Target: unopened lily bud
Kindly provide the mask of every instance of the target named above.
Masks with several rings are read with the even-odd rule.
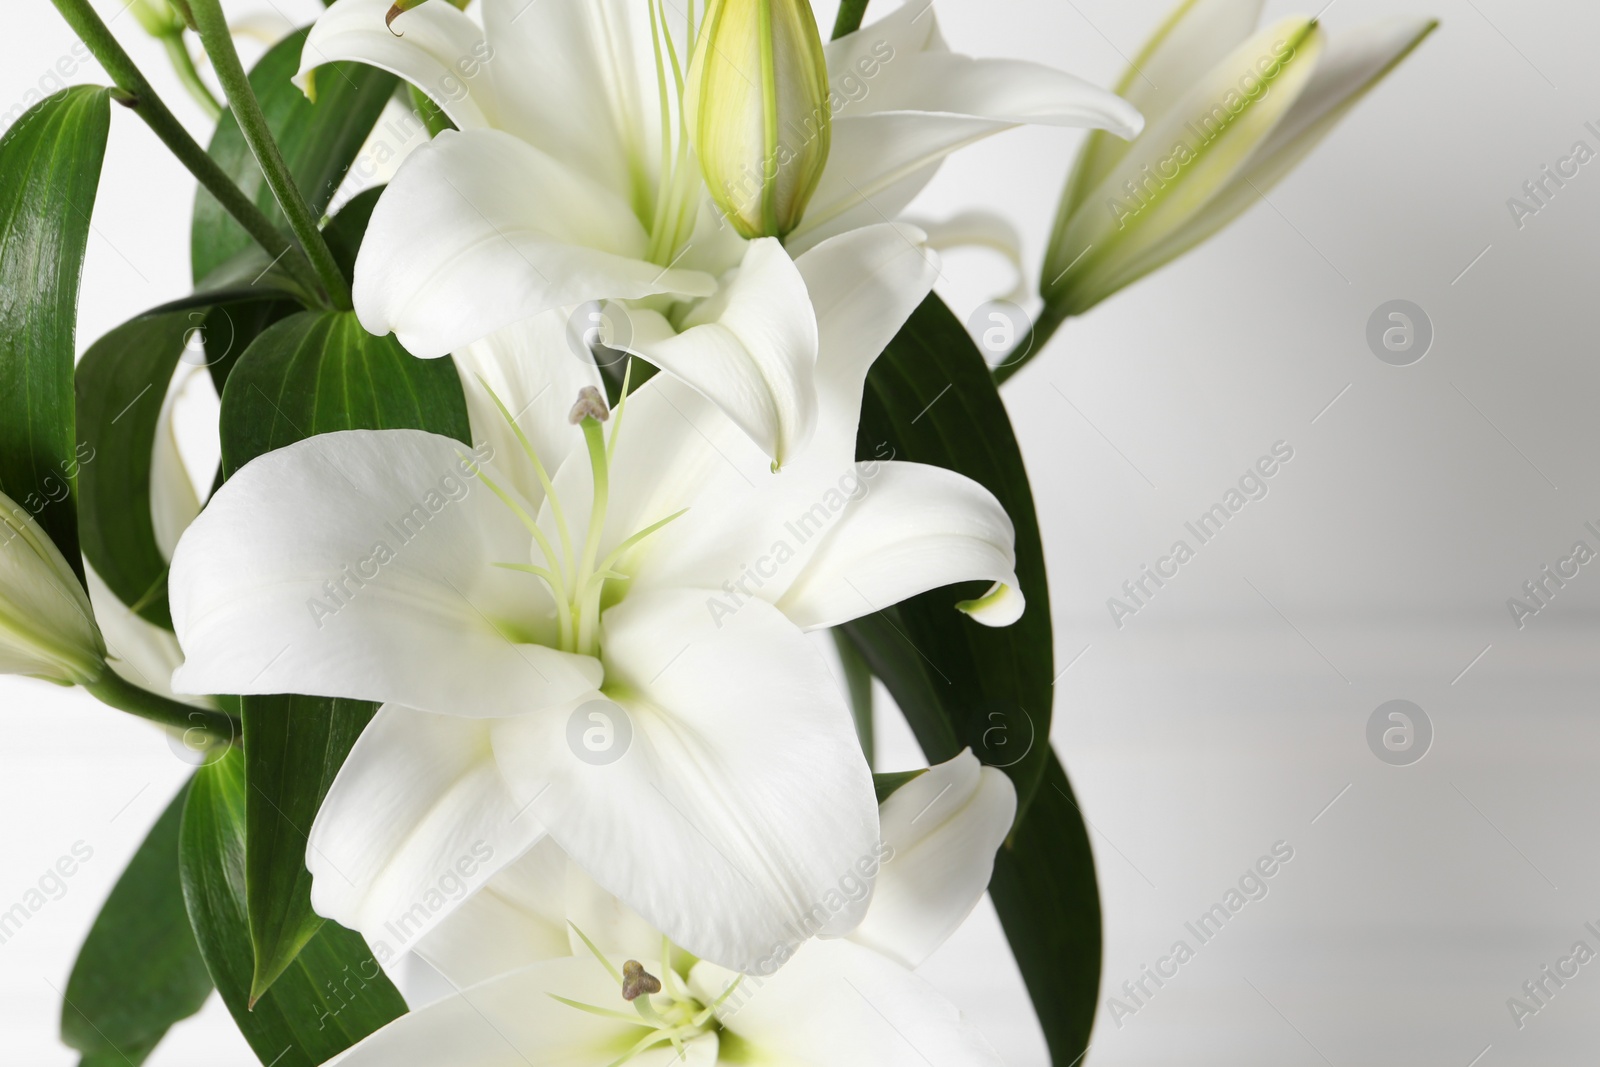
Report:
[[[711,0],[697,41],[690,72],[686,109],[690,132],[710,194],[728,220],[744,238],[783,237],[797,226],[821,177],[829,151],[831,128],[827,67],[821,40],[808,0]]]
[[[64,557],[30,514],[4,494],[0,494],[0,673],[28,675],[64,685],[85,684],[98,680],[106,670],[104,642],[94,619],[86,591]]]

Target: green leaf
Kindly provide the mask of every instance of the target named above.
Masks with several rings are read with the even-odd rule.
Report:
[[[1053,1064],[1068,1067],[1080,1061],[1088,1045],[1098,997],[1102,955],[1101,913],[1093,854],[1084,819],[1060,760],[1051,752],[1042,785],[1025,819],[997,854],[989,890],[1051,1050]]]
[[[301,192],[315,213],[325,210],[398,83],[395,76],[371,67],[350,63],[333,63],[318,69],[318,101],[313,105],[291,81],[298,68],[308,28],[293,33],[271,48],[251,71],[250,80],[276,140]],[[192,276],[200,282],[251,245],[253,241],[203,188],[196,196],[191,243]],[[274,222],[288,226],[230,110],[223,115],[207,151]]]
[[[229,377],[222,397],[221,428],[224,477],[257,456],[316,434],[349,429],[416,428],[470,442],[470,428],[461,384],[451,359],[422,360],[409,355],[392,336],[378,338],[365,332],[351,312],[301,312],[270,327],[248,347]]]
[[[843,627],[907,717],[929,761],[944,762],[969,746],[980,760],[1008,772],[1018,790],[1019,814],[1011,843],[1001,851],[990,888],[1058,1067],[1074,1065],[1086,1049],[1097,996],[1101,956],[1100,909],[1088,837],[1064,772],[1048,745],[1053,692],[1053,645],[1046,574],[1031,489],[1010,422],[983,357],[942,300],[930,295],[875,364],[867,380],[858,445],[861,458],[882,459],[886,443],[899,459],[939,465],[967,475],[990,489],[1009,513],[1016,530],[1017,574],[1028,607],[1019,622],[1004,628],[984,627],[954,609],[955,601],[983,593],[981,585],[929,592]]]
[[[187,782],[156,822],[111,891],[80,950],[66,987],[61,1022],[62,1042],[84,1054],[84,1063],[124,1064],[137,1067],[173,1024],[198,1012],[213,987],[183,906],[178,861],[180,823],[189,788]]]
[[[407,1011],[405,1003],[359,935],[327,921],[252,1010],[248,1005],[254,962],[246,911],[245,783],[243,754],[236,749],[196,774],[183,815],[179,848],[184,901],[206,966],[234,1020],[261,1062],[279,1067],[315,1067]]]
[[[875,722],[873,678],[870,666],[850,638],[843,632],[836,629],[833,634],[845,680],[853,718],[864,755],[869,768],[875,766]]]
[[[167,563],[157,545],[151,510],[151,465],[159,417],[170,381],[191,334],[207,319],[204,308],[138,317],[110,331],[86,352],[77,369],[77,420],[86,450],[79,478],[79,515],[84,555],[114,593],[148,621],[172,629],[166,591]]]
[[[1005,769],[1017,788],[1020,812],[1026,810],[1046,767],[1053,695],[1051,618],[1042,549],[1028,477],[1004,407],[983,358],[960,323],[936,296],[928,297],[868,373],[858,440],[859,457],[882,460],[889,448],[896,459],[938,465],[966,475],[994,492],[1016,529],[1017,575],[1028,605],[1020,621],[1008,627],[985,627],[956,610],[957,601],[983,595],[983,582],[929,592],[846,627],[910,719],[929,758],[939,763],[969,746],[982,762]]]
[[[925,767],[913,770],[898,772],[877,773],[873,774],[877,802],[880,806],[896,791],[903,786],[926,772]]]
[[[370,702],[300,696],[243,697],[246,780],[250,789],[246,800],[246,875],[249,924],[255,959],[250,995],[253,1000],[270,988],[324,923],[310,905],[311,876],[304,863],[310,828],[328,790],[358,736],[378,708]]]
[[[109,129],[109,90],[85,85],[58,92],[30,109],[0,137],[0,491],[31,513],[82,578],[75,507],[66,502],[75,492],[80,459],[76,443],[73,389],[76,307],[83,260]]]

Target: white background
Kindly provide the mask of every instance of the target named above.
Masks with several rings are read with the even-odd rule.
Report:
[[[1052,576],[1060,680],[1053,733],[1092,825],[1106,914],[1105,997],[1154,961],[1277,840],[1296,850],[1270,888],[1119,1028],[1103,1007],[1090,1064],[1153,1064],[1571,1064],[1600,1045],[1600,965],[1590,965],[1519,1031],[1505,1001],[1576,942],[1600,915],[1600,876],[1591,829],[1600,806],[1597,633],[1600,576],[1585,571],[1520,631],[1504,602],[1600,519],[1594,290],[1600,171],[1591,165],[1520,231],[1505,206],[1520,187],[1600,121],[1600,79],[1592,53],[1600,11],[1576,0],[1334,0],[1324,18],[1330,34],[1398,9],[1439,15],[1444,26],[1287,180],[1218,239],[1075,322],[1005,392],[1034,480]],[[55,1038],[59,994],[78,945],[125,860],[187,772],[159,733],[70,691],[0,680],[0,906],[19,898],[77,840],[95,850],[66,891],[0,949],[0,1023],[6,1063],[72,1063]],[[187,290],[186,228],[193,183],[133,117],[116,113],[84,282],[79,348],[129,315]],[[1109,85],[1165,11],[1165,0],[949,0],[938,9],[952,45],[973,54],[1030,57]],[[953,158],[915,210],[933,216],[984,205],[1016,221],[1034,265],[1078,134],[1024,129]],[[987,904],[924,971],[969,1010],[1013,1065],[1045,1064],[1042,1038]],[[1255,502],[1120,631],[1104,604],[1278,440],[1296,449],[1265,500]],[[0,45],[0,109],[24,98],[74,40],[44,0],[9,9]],[[1365,721],[1379,703],[1402,696],[1423,706],[1438,732],[1431,753],[1412,767],[1387,767],[1366,749]],[[1438,330],[1431,354],[1407,369],[1380,364],[1363,340],[1368,315],[1394,297],[1420,303]],[[215,998],[198,1018],[177,1027],[151,1064],[251,1063]],[[1000,266],[973,252],[951,256],[940,289],[963,316],[1008,283]],[[164,74],[159,52],[125,16],[115,26],[187,122],[204,127]],[[305,18],[311,0],[240,0],[230,11]],[[899,725],[887,727],[885,767],[918,760]],[[1296,10],[1273,0],[1269,19]]]

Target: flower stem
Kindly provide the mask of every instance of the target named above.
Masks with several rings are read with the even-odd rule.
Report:
[[[189,51],[183,34],[179,32],[161,38],[173,68],[187,92],[205,112],[208,119],[214,122],[219,118],[224,109],[200,76]]]
[[[868,0],[841,0],[832,34],[834,40],[859,29],[867,7]]]
[[[240,736],[240,724],[232,717],[220,711],[199,708],[143,689],[128,682],[108,666],[99,680],[83,687],[104,704],[160,724],[184,730],[199,729],[221,740],[232,742]]]
[[[134,110],[202,185],[268,254],[282,257],[282,265],[310,292],[317,292],[316,278],[307,259],[293,250],[293,242],[281,232],[178,122],[125,52],[87,0],[52,0],[59,11],[124,94],[118,101]]]
[[[336,309],[347,310],[351,307],[350,289],[318,227],[318,221],[299,190],[280,151],[238,55],[218,0],[190,0],[190,8],[200,37],[236,119],[276,199]]]
[[[1022,338],[1004,361],[993,369],[993,377],[997,387],[1003,384],[1029,361],[1038,355],[1067,317],[1047,303],[1037,315],[1027,335]]]

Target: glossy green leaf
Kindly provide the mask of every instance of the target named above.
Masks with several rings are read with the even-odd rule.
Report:
[[[270,327],[245,351],[228,379],[222,398],[222,452],[225,477],[260,454],[319,433],[350,429],[416,428],[469,441],[470,427],[459,377],[449,357],[426,361],[409,355],[392,336],[374,337],[363,330],[352,312],[301,312]]]
[[[250,996],[258,997],[274,983],[323,924],[310,905],[311,876],[304,863],[309,831],[321,803],[356,739],[376,711],[375,703],[303,696],[243,697],[245,764],[249,791],[246,802],[248,913],[255,963]]]
[[[116,595],[150,622],[172,629],[166,593],[167,562],[158,548],[151,511],[151,466],[158,421],[171,377],[207,316],[203,308],[143,316],[115,328],[90,347],[80,362],[76,373],[78,427],[86,448],[79,478],[79,515],[84,556]]]
[[[960,323],[936,296],[928,298],[872,367],[864,396],[857,452],[863,458],[882,458],[889,448],[896,459],[937,465],[960,472],[987,487],[1004,506],[1016,529],[1017,575],[1028,605],[1020,621],[1008,627],[987,628],[955,610],[956,601],[982,595],[985,583],[929,592],[848,627],[919,732],[938,742],[933,751],[922,741],[929,759],[942,762],[969,746],[984,763],[1005,769],[1015,784],[1024,811],[1042,776],[1047,759],[1053,690],[1051,622],[1043,553],[1027,474],[1006,411],[981,355]],[[916,695],[909,707],[901,692]]]
[[[1087,1046],[1098,986],[1100,963],[1100,916],[1093,864],[1081,815],[1061,794],[1071,789],[1049,746],[1054,677],[1051,618],[1042,547],[1028,478],[1009,420],[985,361],[960,323],[937,296],[929,296],[874,365],[865,392],[857,452],[864,458],[882,458],[887,444],[897,459],[937,465],[960,472],[989,488],[1005,507],[1016,529],[1017,575],[1028,609],[1012,627],[986,628],[954,609],[956,601],[983,593],[982,583],[926,593],[844,627],[907,717],[929,761],[944,762],[969,747],[979,759],[1010,774],[1019,796],[1019,823],[995,870],[994,897],[1058,1067],[1074,1064]]]
[[[397,85],[395,76],[371,67],[349,63],[332,63],[318,70],[318,101],[313,105],[291,81],[299,66],[307,29],[299,30],[272,47],[251,71],[250,81],[297,185],[314,212],[325,210]],[[253,244],[250,238],[203,188],[197,193],[191,238],[192,271],[198,283]],[[224,112],[207,151],[271,219],[287,228],[287,224],[231,112]]]
[[[76,309],[83,260],[109,129],[109,90],[84,85],[58,92],[30,109],[0,137],[0,491],[31,513],[82,577],[76,512],[69,499],[75,492],[80,460],[75,432],[73,381]]]
[[[191,1016],[201,1008],[213,986],[191,929],[183,901],[178,862],[179,827],[188,789],[187,782],[156,822],[111,891],[80,950],[65,989],[61,1023],[62,1042],[84,1054],[84,1064],[122,1064],[137,1067],[175,1022]]]
[[[1055,1067],[1070,1067],[1081,1059],[1088,1045],[1096,1011],[1102,959],[1102,917],[1093,854],[1084,818],[1062,764],[1051,752],[1040,789],[1024,820],[997,854],[989,891],[1048,1042]]]
[[[361,937],[332,922],[325,922],[265,995],[250,1008],[248,995],[255,967],[246,912],[246,792],[243,754],[236,749],[196,774],[184,812],[180,836],[180,871],[188,913],[207,968],[235,1022],[261,1062],[276,1067],[310,1067],[322,1063],[406,1011],[406,1005]]]

